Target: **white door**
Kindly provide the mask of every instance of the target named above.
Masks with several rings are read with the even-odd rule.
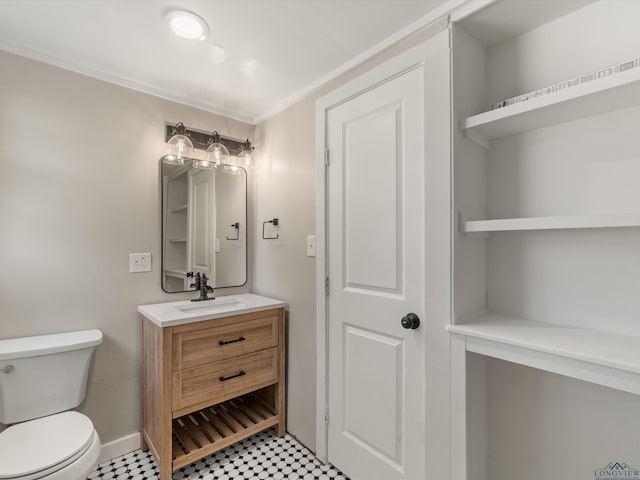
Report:
[[[215,270],[214,266],[215,254],[215,174],[213,170],[207,169],[193,169],[189,171],[189,232],[188,241],[189,271],[205,273],[211,280],[210,285],[215,285]]]
[[[424,328],[408,329],[401,326],[401,318],[412,312],[425,322],[425,205],[424,66],[418,66],[327,111],[326,138],[330,161],[327,172],[327,248],[330,292],[328,300],[328,401],[329,405],[328,460],[354,480],[419,480],[425,478],[425,375]]]

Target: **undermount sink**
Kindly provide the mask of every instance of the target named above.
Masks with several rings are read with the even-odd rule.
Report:
[[[240,300],[226,301],[218,301],[224,299],[211,299],[213,300],[208,300],[181,307],[174,307],[184,313],[199,312],[216,312],[227,309],[234,309],[248,306],[248,304]]]
[[[253,294],[242,294],[223,296],[210,300],[195,302],[188,300],[161,303],[138,306],[137,310],[157,325],[163,327],[219,318],[286,306],[285,302]]]

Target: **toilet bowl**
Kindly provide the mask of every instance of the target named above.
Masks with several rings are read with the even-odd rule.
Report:
[[[98,459],[101,449],[100,439],[90,419],[81,413],[69,410],[77,406],[84,400],[90,363],[94,350],[102,341],[102,333],[98,330],[83,331],[15,339],[0,340],[0,422],[9,426],[0,433],[0,480],[85,480]]]
[[[77,412],[69,411],[13,425],[0,433],[0,479],[23,480],[85,480],[100,454],[101,446],[99,438],[89,418]]]

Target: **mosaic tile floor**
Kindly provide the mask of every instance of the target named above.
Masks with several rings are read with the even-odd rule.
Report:
[[[323,464],[305,447],[288,434],[283,438],[277,438],[272,430],[267,430],[209,456],[174,473],[173,480],[247,480],[251,479],[302,480],[350,480],[333,466]],[[99,465],[89,475],[89,480],[158,480],[158,468],[150,452],[137,450]]]

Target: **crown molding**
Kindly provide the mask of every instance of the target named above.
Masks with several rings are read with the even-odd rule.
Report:
[[[24,46],[6,42],[0,42],[0,49],[13,54],[21,56],[69,71],[117,85],[167,100],[223,116],[255,126],[255,117],[237,113],[207,102],[187,96],[178,95],[144,82],[106,72],[89,66],[76,63]]]
[[[263,122],[303,99],[334,79],[360,65],[391,46],[417,32],[443,16],[453,12],[463,5],[473,3],[473,0],[447,0],[446,2],[409,25],[327,74],[279,102],[272,108],[268,109],[256,116],[241,114],[202,100],[188,96],[177,95],[151,84],[130,78],[109,73],[99,69],[69,61],[25,46],[7,42],[0,42],[0,49],[5,51],[60,68],[177,103],[195,108],[253,125]]]
[[[298,102],[332,80],[362,64],[386,49],[417,32],[443,16],[451,13],[462,5],[472,0],[449,0],[425,15],[349,61],[312,83],[296,92],[255,118],[255,123],[258,124],[272,117]]]

